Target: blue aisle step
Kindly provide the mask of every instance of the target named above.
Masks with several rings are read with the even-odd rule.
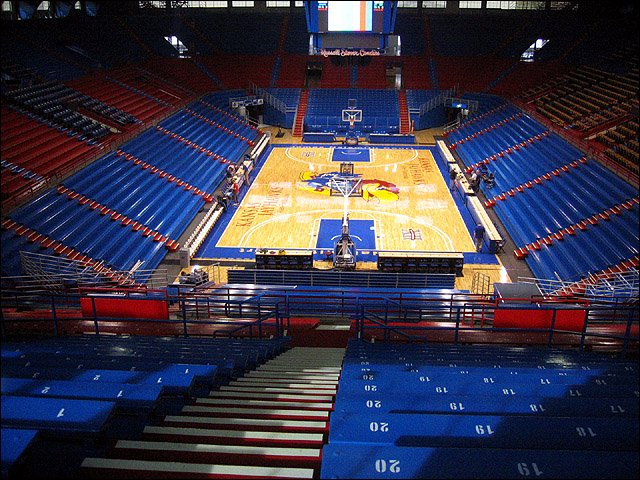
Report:
[[[463,479],[534,478],[613,478],[637,478],[639,465],[637,452],[601,451],[586,451],[507,449],[436,448],[402,447],[387,445],[328,445],[324,447],[320,479],[426,479],[433,478],[448,479],[459,478]]]
[[[365,413],[335,413],[331,416],[329,443],[362,443],[393,444],[400,446],[511,448],[516,447],[545,449],[637,451],[639,443],[639,418],[560,417],[497,416],[481,415]]]

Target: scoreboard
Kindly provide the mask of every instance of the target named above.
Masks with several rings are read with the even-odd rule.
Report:
[[[319,1],[317,10],[318,14],[318,32],[370,32],[383,33],[384,29],[384,1]]]
[[[399,54],[399,38],[393,34],[396,15],[396,1],[310,1],[304,2],[307,25],[310,36],[310,54],[336,54],[334,49],[341,49],[342,54],[359,52],[363,54]]]

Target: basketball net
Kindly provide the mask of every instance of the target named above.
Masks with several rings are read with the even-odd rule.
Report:
[[[354,129],[355,121],[355,117],[353,116],[349,116],[349,127],[352,131]]]

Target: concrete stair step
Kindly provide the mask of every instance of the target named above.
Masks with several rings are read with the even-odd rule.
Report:
[[[248,392],[228,390],[216,390],[209,393],[209,398],[238,398],[261,399],[284,400],[289,400],[301,402],[321,402],[325,401],[332,402],[334,398],[332,395],[309,395],[297,394],[275,393],[268,393]]]
[[[194,463],[255,465],[260,466],[300,467],[314,468],[320,466],[321,458],[321,448],[274,447],[191,443],[119,440],[112,451],[114,457],[123,459],[156,460]]]
[[[281,385],[277,387],[273,387],[261,385],[249,385],[240,383],[239,385],[226,385],[220,387],[220,391],[248,392],[263,393],[273,393],[296,394],[323,395],[335,395],[336,390],[308,388],[305,385],[301,387],[296,387]]]
[[[315,384],[292,382],[267,382],[252,380],[253,379],[243,380],[238,379],[230,382],[228,386],[250,387],[282,388],[313,390],[317,393],[328,393],[335,394],[337,389],[337,385],[327,384]]]
[[[315,362],[311,360],[303,358],[297,359],[293,359],[278,358],[264,365],[273,366],[286,366],[290,368],[300,369],[301,368],[311,368],[315,370],[326,368],[341,369],[342,361]]]
[[[164,417],[163,421],[163,425],[167,426],[180,427],[206,428],[211,426],[215,428],[238,429],[244,429],[249,428],[253,430],[270,431],[297,431],[316,432],[327,431],[328,427],[328,423],[325,419],[320,421],[281,419],[246,418],[178,415],[169,415]]]
[[[231,405],[235,407],[266,407],[289,408],[316,410],[333,410],[333,402],[301,402],[282,400],[275,401],[269,400],[241,399],[235,399],[199,398],[196,401],[196,405]]]
[[[254,418],[258,417],[262,418],[266,417],[271,418],[297,418],[320,419],[328,419],[330,412],[323,410],[311,410],[289,409],[236,407],[222,407],[203,405],[187,405],[182,408],[183,413],[191,414],[214,415],[212,416],[224,415],[240,417],[250,416]]]
[[[318,446],[322,445],[324,437],[323,433],[317,432],[284,432],[249,430],[217,429],[205,428],[162,426],[148,426],[143,429],[142,439],[150,441],[172,441],[193,443],[198,442],[210,444],[221,443],[227,445],[283,446],[289,445],[300,446]]]
[[[339,381],[339,373],[299,373],[293,372],[261,370],[255,370],[247,373],[243,378],[262,378],[285,379],[307,380],[314,381],[324,380],[331,381]]]
[[[330,413],[333,409],[345,348],[312,348],[303,347],[292,349],[241,377],[184,406],[180,414],[163,416],[162,425],[146,425],[139,440],[118,440],[107,452],[111,458],[88,457],[82,462],[80,477],[109,479],[128,478],[250,478],[255,479],[294,478],[318,478],[322,455],[321,449],[328,439]]]
[[[299,367],[292,365],[280,365],[273,363],[269,363],[261,366],[254,370],[256,372],[276,372],[296,374],[303,374],[307,375],[312,374],[339,374],[342,368],[338,367]]]
[[[117,459],[112,459],[89,457],[83,461],[81,470],[84,477],[89,478],[108,478],[112,479],[141,477],[150,478],[252,478],[258,479],[263,478],[267,479],[278,478],[313,478],[314,469],[304,468],[269,467],[233,465],[199,464],[193,463],[156,461]]]
[[[291,378],[274,378],[257,376],[245,377],[240,377],[235,380],[236,382],[251,383],[280,384],[303,383],[307,385],[319,385],[336,386],[340,380],[334,379],[317,379]]]

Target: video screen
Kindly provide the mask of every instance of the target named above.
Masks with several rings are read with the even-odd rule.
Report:
[[[318,32],[370,32],[381,33],[383,29],[384,1],[318,1]]]

